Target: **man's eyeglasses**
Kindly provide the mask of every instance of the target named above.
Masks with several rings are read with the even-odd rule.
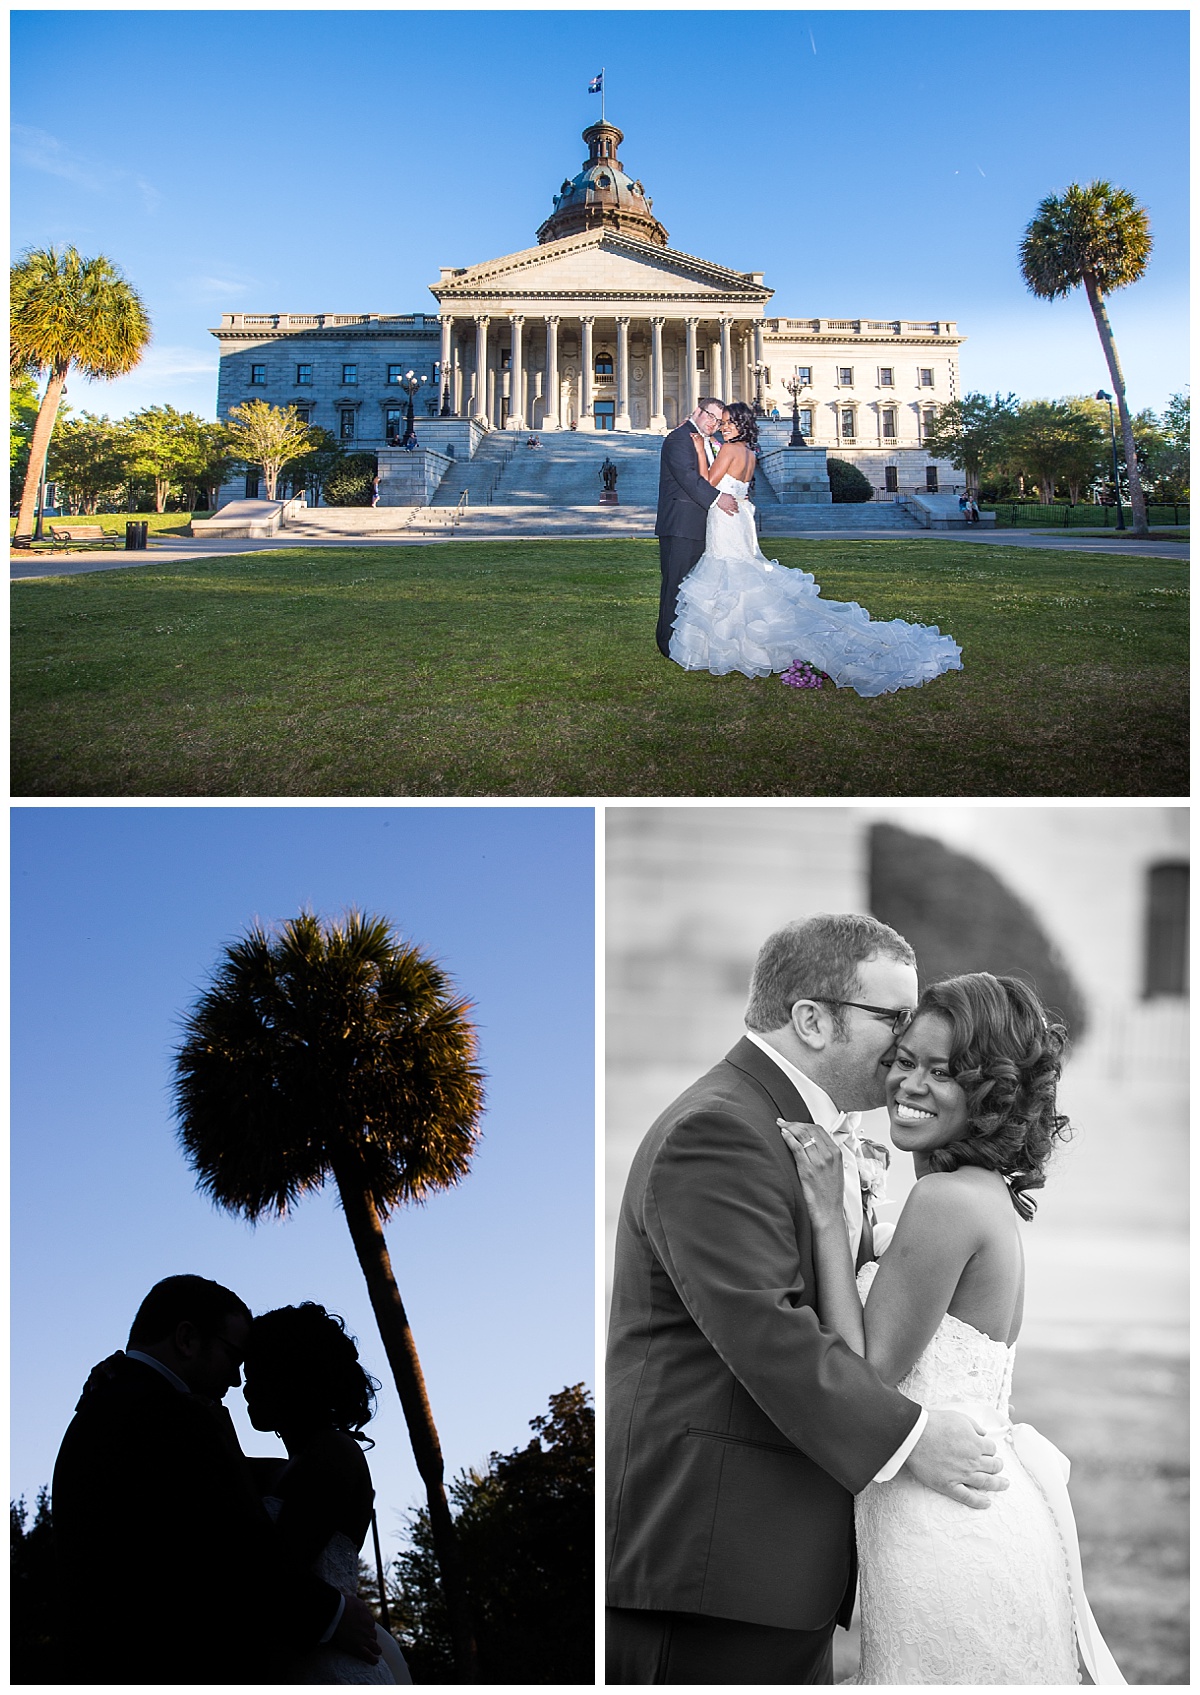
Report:
[[[711,409],[705,409],[703,415],[713,420],[715,424],[720,424],[723,420],[724,415],[723,411],[714,413]]]
[[[865,1010],[881,1018],[890,1020],[893,1034],[898,1036],[907,1028],[914,1016],[914,1009],[890,1009],[859,1003],[822,997],[822,1004],[856,1007],[861,1010]]]

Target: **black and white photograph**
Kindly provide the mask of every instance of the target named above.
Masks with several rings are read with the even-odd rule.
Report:
[[[953,1685],[1188,1683],[1188,808],[858,804],[823,806],[611,806],[606,810],[606,1611],[608,1683]]]

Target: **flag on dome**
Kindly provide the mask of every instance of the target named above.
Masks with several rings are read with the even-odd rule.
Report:
[[[590,80],[588,86],[588,92],[592,94],[603,92],[603,83],[604,73],[603,71]]]

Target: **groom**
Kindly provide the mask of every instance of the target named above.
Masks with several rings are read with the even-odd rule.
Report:
[[[826,914],[788,925],[765,941],[754,968],[743,1040],[660,1116],[634,1156],[618,1223],[608,1367],[607,1553],[608,1683],[831,1683],[833,1625],[850,1621],[856,1578],[852,1497],[872,1480],[887,1481],[905,1464],[920,1482],[969,1506],[987,1507],[987,1492],[1007,1487],[992,1443],[962,1414],[923,1410],[888,1385],[815,1316],[812,1229],[778,1118],[816,1123],[844,1144],[846,1224],[859,1265],[872,1256],[871,1225],[853,1151],[858,1113],[883,1104],[884,1058],[918,1001],[914,953],[901,936],[870,916]]]
[[[126,1350],[93,1370],[62,1443],[53,1476],[52,1514],[62,1589],[71,1609],[61,1620],[77,1683],[278,1683],[278,1667],[300,1648],[331,1640],[370,1664],[379,1657],[369,1608],[288,1561],[257,1493],[222,1399],[237,1384],[252,1315],[235,1293],[202,1277],[167,1277],[149,1292],[134,1318]]]
[[[668,658],[678,592],[683,580],[704,553],[708,509],[714,502],[732,517],[738,510],[737,501],[728,493],[720,493],[702,476],[697,448],[701,443],[708,465],[716,458],[716,446],[710,439],[720,424],[725,408],[721,399],[704,396],[688,420],[667,435],[661,452],[659,494],[655,533],[659,537],[661,584],[656,640],[660,652]]]

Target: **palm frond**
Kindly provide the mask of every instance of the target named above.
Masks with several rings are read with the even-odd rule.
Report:
[[[74,247],[27,250],[10,268],[10,368],[14,374],[59,370],[65,372],[71,364],[91,378],[111,378],[128,372],[138,363],[151,334],[150,321],[141,297],[107,257],[84,258]]]
[[[1090,279],[1102,295],[1137,281],[1143,275],[1153,247],[1148,215],[1129,192],[1102,180],[1085,185],[1071,184],[1061,196],[1049,196],[1041,202],[1021,241],[1020,266],[1027,285],[1034,294],[1047,299],[1062,297]]]

